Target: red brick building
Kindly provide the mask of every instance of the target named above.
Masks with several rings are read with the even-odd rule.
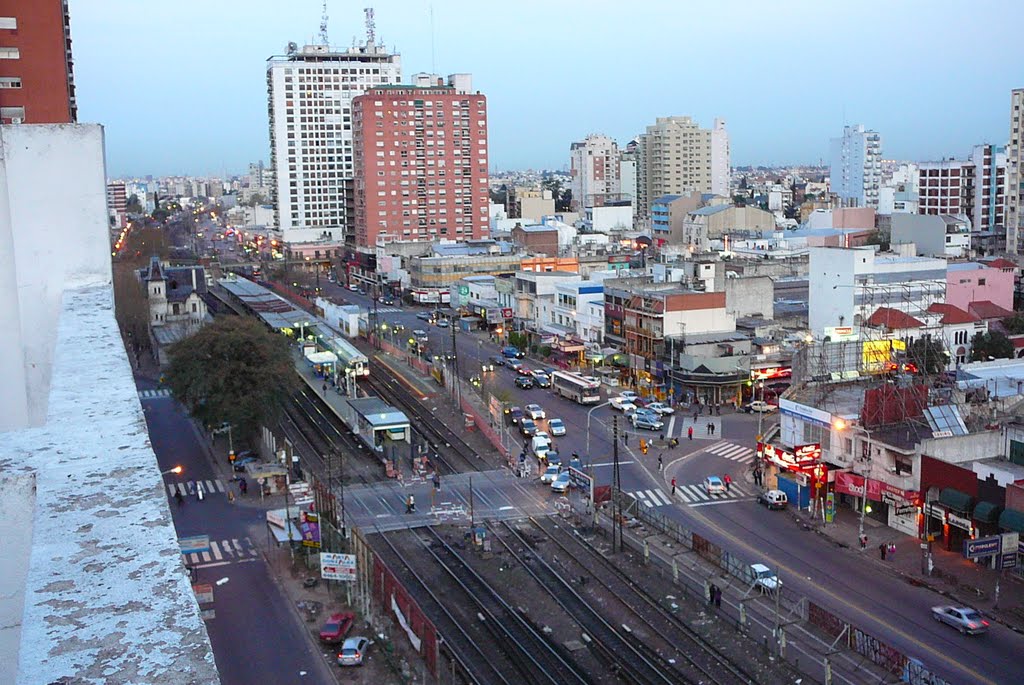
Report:
[[[71,123],[77,120],[68,9],[66,0],[0,0],[0,124],[29,123],[40,124]]]
[[[489,236],[488,195],[488,157],[486,99],[483,95],[467,93],[468,89],[440,85],[428,87],[398,86],[375,88],[353,99],[353,154],[355,185],[355,228],[357,246],[374,246],[377,242],[481,239]]]

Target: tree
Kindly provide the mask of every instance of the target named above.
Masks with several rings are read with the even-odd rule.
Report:
[[[971,339],[971,361],[986,361],[990,358],[998,359],[1005,358],[1013,358],[1014,354],[1013,344],[1002,332],[992,330],[986,333],[978,333]]]
[[[914,340],[907,348],[907,359],[912,363],[924,374],[933,375],[941,373],[946,369],[949,356],[940,340],[936,338],[925,337]]]
[[[508,337],[509,344],[518,348],[525,351],[529,343],[529,338],[525,333],[519,332],[511,332]]]
[[[740,206],[745,206],[747,203],[747,197],[742,194],[737,194],[733,196],[733,201],[735,205]]]
[[[170,362],[165,375],[166,381],[175,397],[184,404],[195,417],[211,427],[229,422],[241,436],[254,435],[260,426],[275,418],[280,410],[282,401],[298,385],[287,339],[269,330],[258,320],[237,315],[219,319],[169,349]]]
[[[132,267],[127,262],[114,263],[113,272],[113,283],[115,310],[115,317],[127,350],[135,359],[137,364],[142,353],[151,350],[151,343],[149,335],[149,306],[144,283],[140,281]]]
[[[868,245],[879,245],[880,251],[885,252],[890,249],[890,235],[879,230],[874,232],[866,239],[865,244]]]
[[[1020,313],[1015,313],[1014,315],[1002,320],[1002,323],[1009,335],[1015,335],[1024,334],[1024,314]]]
[[[126,205],[126,212],[134,214],[140,214],[144,211],[141,202],[136,194],[132,194],[128,199]]]

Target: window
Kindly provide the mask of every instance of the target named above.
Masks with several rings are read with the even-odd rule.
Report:
[[[16,77],[0,77],[0,89],[6,89],[4,88],[15,89],[20,89],[22,86],[22,82],[20,78]]]
[[[985,286],[988,279],[984,278],[979,278],[978,281],[978,286]]]

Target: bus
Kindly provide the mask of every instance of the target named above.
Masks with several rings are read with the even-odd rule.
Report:
[[[601,402],[600,389],[601,385],[598,380],[585,377],[575,373],[560,371],[554,371],[551,378],[552,388],[556,394],[573,400],[581,404],[589,404]]]
[[[328,345],[329,350],[335,353],[338,358],[338,371],[339,375],[343,375],[346,369],[353,369],[356,377],[364,377],[369,376],[368,358],[350,343],[342,338],[336,337],[331,339]]]

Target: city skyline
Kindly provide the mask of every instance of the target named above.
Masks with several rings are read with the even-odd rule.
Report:
[[[1022,85],[1014,70],[1024,56],[1024,47],[1013,38],[1013,16],[1024,12],[1008,2],[992,3],[1007,21],[991,22],[992,12],[978,13],[974,8],[910,3],[888,8],[877,2],[860,9],[855,22],[837,8],[794,2],[767,16],[754,3],[734,2],[717,8],[686,8],[655,2],[584,12],[580,2],[552,6],[523,2],[499,22],[480,18],[471,4],[453,0],[414,5],[385,1],[375,3],[377,37],[402,54],[403,79],[422,71],[473,73],[475,86],[489,99],[491,170],[568,167],[570,144],[590,133],[605,133],[623,145],[661,116],[690,116],[707,128],[717,116],[728,121],[733,165],[827,164],[829,142],[848,123],[879,131],[886,140],[884,158],[925,161],[969,154],[973,144],[1007,142],[1010,89]],[[309,0],[295,10],[267,1],[143,7],[125,0],[101,3],[71,2],[80,121],[105,124],[108,172],[111,176],[242,173],[249,161],[268,158],[266,59],[292,42],[316,42],[322,3]],[[365,37],[362,9],[328,3],[330,43],[343,47]],[[132,45],[147,46],[137,56],[124,59]],[[708,28],[691,35],[685,29],[696,24]],[[646,46],[637,48],[634,36],[643,33]],[[131,36],[131,40],[108,40],[109,35]]]

